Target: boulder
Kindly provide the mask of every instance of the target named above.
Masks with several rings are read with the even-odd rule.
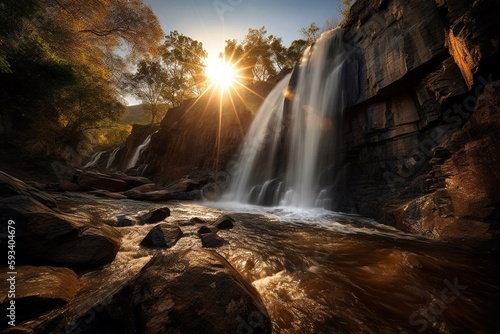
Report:
[[[202,198],[201,191],[199,190],[192,190],[194,191],[186,192],[176,192],[171,194],[173,200],[179,200],[186,201],[201,200]]]
[[[39,202],[29,197],[23,196],[16,196],[0,200],[1,241],[7,243],[7,225],[10,220],[15,222],[17,260],[26,263],[36,263],[68,267],[78,269],[96,268],[112,261],[117,253],[121,243],[121,234],[115,229],[100,222],[85,216],[61,214],[51,210]]]
[[[145,193],[159,190],[155,183],[149,183],[147,184],[145,184],[135,187],[124,192],[122,194],[128,197],[130,197],[137,193]]]
[[[197,233],[200,234],[213,233],[217,233],[217,229],[213,227],[209,227],[205,225],[203,226],[202,226],[198,229]]]
[[[224,215],[220,217],[210,225],[217,227],[215,228],[219,229],[229,229],[233,228],[235,220],[231,217],[227,215]]]
[[[127,196],[124,195],[120,193],[111,192],[106,190],[94,190],[87,193],[94,195],[98,197],[101,197],[115,199],[119,200],[123,199],[127,199]]]
[[[153,182],[149,179],[144,177],[136,176],[131,176],[124,174],[120,173],[116,173],[111,175],[112,178],[115,179],[121,180],[126,182],[128,190],[129,189],[136,188],[145,185],[150,184]]]
[[[34,198],[37,201],[52,209],[56,209],[57,205],[56,201],[50,196],[46,193],[26,184],[26,183],[5,173],[0,171],[0,199],[15,196],[25,196]]]
[[[157,185],[153,183],[149,183],[151,184],[146,184],[129,190],[121,193],[127,197],[127,198],[136,200],[153,201],[167,201],[173,198],[170,192],[164,189],[158,189]]]
[[[166,254],[162,253],[156,255],[142,271],[137,279],[130,288],[130,307],[131,313],[127,319],[132,323],[130,327],[139,333],[215,333],[271,333],[271,323],[266,309],[257,291],[222,257],[214,251],[197,249]]]
[[[83,190],[79,185],[67,180],[62,180],[59,184],[58,190],[63,191],[75,192],[79,192]]]
[[[169,190],[171,192],[189,192],[193,190],[195,190],[199,188],[199,183],[195,181],[188,179],[181,179],[172,184],[165,189]]]
[[[180,238],[184,235],[178,225],[172,225],[163,223],[158,225],[151,229],[144,239],[142,240],[141,245],[142,246],[153,248],[170,248],[175,245]]]
[[[215,233],[213,232],[208,232],[210,233],[199,234],[200,237],[202,242],[203,246],[207,248],[218,248],[228,243],[222,238]]]
[[[126,215],[120,215],[116,217],[118,222],[117,226],[120,227],[134,226],[134,225],[138,224],[138,220],[137,218]]]
[[[121,192],[129,189],[127,182],[122,180],[113,178],[107,175],[95,172],[83,171],[78,175],[76,183],[81,187],[86,190],[98,189],[105,190],[113,192]]]
[[[156,209],[138,217],[138,220],[140,224],[153,224],[162,221],[168,217],[170,216],[170,209],[167,207],[163,207],[165,208]]]
[[[76,295],[80,288],[80,284],[77,275],[71,270],[66,268],[46,267],[19,266],[16,268],[17,274],[15,277],[15,288],[16,324],[21,323],[22,321],[34,318],[40,314],[67,303]],[[0,291],[9,291],[10,282],[8,280],[11,276],[7,275],[5,271],[0,274]],[[4,310],[9,306],[10,300],[7,294],[0,295],[0,306]]]
[[[189,221],[193,223],[194,224],[204,224],[208,223],[204,220],[198,217],[193,217],[192,219],[191,217]]]

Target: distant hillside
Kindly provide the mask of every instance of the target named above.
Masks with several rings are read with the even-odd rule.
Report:
[[[143,105],[141,104],[139,105],[130,106],[127,108],[127,112],[123,115],[122,120],[121,120],[123,124],[138,124],[145,125],[149,124],[150,120],[148,116],[144,114]]]

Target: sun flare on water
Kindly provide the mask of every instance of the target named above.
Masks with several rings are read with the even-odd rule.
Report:
[[[205,73],[211,85],[219,88],[222,90],[226,90],[234,86],[234,85],[238,80],[238,74],[236,68],[232,65],[220,59],[209,59],[206,64]]]

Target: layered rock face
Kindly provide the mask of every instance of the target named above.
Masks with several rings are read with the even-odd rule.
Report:
[[[234,158],[257,109],[274,85],[274,83],[266,82],[259,82],[247,88],[238,87],[236,92],[232,92],[230,96],[226,93],[221,99],[218,89],[206,92],[201,98],[189,101],[180,107],[169,110],[161,125],[160,131],[153,135],[149,149],[145,154],[144,160],[149,166],[148,172],[152,174],[155,181],[164,183],[181,178],[194,170],[200,169],[223,170],[229,161]]]
[[[495,234],[495,222],[500,217],[499,174],[500,167],[499,156],[500,141],[498,107],[498,84],[499,72],[496,65],[499,59],[498,42],[500,27],[495,16],[499,13],[498,6],[490,1],[451,1],[441,0],[397,1],[360,1],[353,6],[345,27],[348,44],[350,80],[350,106],[344,115],[343,149],[345,156],[343,173],[338,176],[336,210],[356,212],[367,216],[371,216],[409,232],[445,239],[468,238],[492,238]]]

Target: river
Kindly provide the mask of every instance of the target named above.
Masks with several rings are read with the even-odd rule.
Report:
[[[120,214],[134,215],[167,205],[172,210],[167,222],[178,222],[185,235],[169,252],[202,245],[196,233],[198,227],[187,222],[192,216],[214,221],[222,213],[228,213],[237,220],[233,229],[218,232],[229,244],[217,249],[260,293],[269,312],[275,333],[454,333],[462,332],[487,333],[498,332],[497,315],[500,298],[498,253],[474,250],[466,246],[446,243],[406,234],[363,217],[335,213],[321,209],[301,210],[283,207],[271,208],[225,203],[170,202],[166,204],[155,204],[138,201],[103,199],[84,194],[56,195],[60,207],[64,212],[94,215],[113,223]],[[143,249],[138,245],[152,226],[133,226],[119,228],[124,236],[121,248],[114,262],[97,271],[81,274],[82,289],[70,304],[26,324],[40,328],[50,328],[51,321],[62,316],[70,324],[82,311],[103,303],[134,277],[157,251]]]

